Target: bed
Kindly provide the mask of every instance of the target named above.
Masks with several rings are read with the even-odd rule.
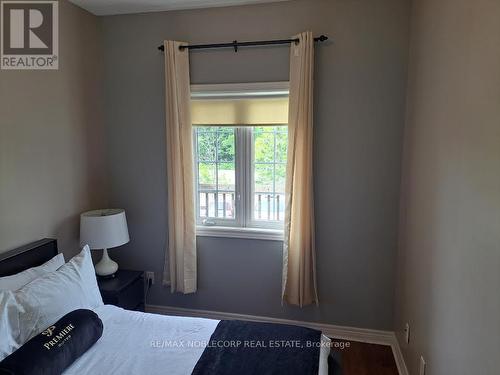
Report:
[[[68,375],[105,374],[139,374],[162,375],[166,374],[179,375],[191,374],[205,351],[205,347],[216,330],[219,320],[159,315],[126,310],[110,305],[104,305],[93,310],[103,322],[104,330],[102,336],[97,343],[71,365],[64,373]],[[0,255],[0,277],[17,273],[31,267],[39,266],[59,253],[56,240],[44,239]],[[329,339],[321,334],[321,342],[318,369],[320,375],[328,375]],[[280,373],[275,369],[268,372],[274,374]]]

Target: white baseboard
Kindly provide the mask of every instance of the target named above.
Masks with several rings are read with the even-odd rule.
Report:
[[[396,364],[400,375],[409,375],[409,374],[399,343],[395,334],[393,332],[393,341],[392,345],[391,345]]]
[[[311,322],[284,319],[242,314],[182,308],[177,307],[154,305],[146,305],[146,311],[152,313],[168,315],[198,317],[222,320],[224,319],[229,320],[233,319],[262,322],[283,324],[298,325],[322,331],[328,337],[352,341],[391,346],[393,353],[400,375],[408,375],[404,359],[394,332],[390,331],[377,330],[358,328]]]

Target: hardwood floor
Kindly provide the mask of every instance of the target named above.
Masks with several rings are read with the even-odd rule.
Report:
[[[389,346],[362,343],[353,341],[348,341],[333,339],[333,343],[336,344],[336,348],[332,349],[341,353],[342,375],[398,375],[397,366],[394,359],[391,347]]]

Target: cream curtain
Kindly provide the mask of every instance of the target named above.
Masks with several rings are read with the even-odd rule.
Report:
[[[165,59],[165,72],[166,84],[165,88],[166,100],[166,148],[168,207],[168,245],[164,268],[163,285],[171,285],[171,292],[191,293],[196,292],[197,286],[196,227],[194,204],[195,200],[194,185],[192,127],[190,111],[190,93],[189,54],[187,49],[180,51],[179,46],[184,43],[172,41],[164,41]]]
[[[305,32],[295,37],[301,40],[296,44],[292,44],[291,49],[288,136],[289,136],[287,169],[285,190],[286,198],[285,226],[283,255],[283,274],[282,299],[290,304],[302,306],[318,302],[316,282],[315,241],[313,186],[313,82],[314,62],[314,40],[312,32]]]

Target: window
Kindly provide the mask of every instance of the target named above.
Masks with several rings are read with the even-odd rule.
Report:
[[[234,112],[231,120],[216,118],[206,114],[211,112],[210,102],[197,114],[193,113],[196,191],[196,203],[198,232],[204,235],[211,233],[220,234],[222,227],[228,237],[248,237],[248,232],[253,233],[250,237],[262,238],[257,234],[265,232],[270,239],[276,239],[282,236],[285,208],[285,181],[288,138],[287,117],[279,116],[268,121],[263,107],[268,108],[271,114],[277,115],[273,108],[273,98],[264,99],[259,95],[261,102],[257,105],[246,97],[244,101],[252,104]],[[255,124],[230,124],[236,120],[241,121],[234,113],[245,113],[246,119],[251,117],[255,118],[257,109],[262,112],[258,115],[263,118]],[[242,100],[233,100],[237,96],[234,92],[229,95],[224,95],[224,99],[242,105]],[[213,103],[217,106],[222,106],[220,90]],[[287,116],[287,106],[280,109]],[[203,95],[204,100],[209,94],[205,91]],[[283,104],[283,92],[279,97]],[[224,113],[232,112],[226,107]],[[203,120],[199,116],[200,112],[204,114]],[[208,124],[212,118],[215,124]],[[259,123],[267,120],[270,124]]]
[[[251,221],[255,226],[260,225],[264,225],[273,223],[282,225],[284,220],[285,198],[284,194],[285,188],[285,182],[288,136],[288,130],[287,126],[276,126],[272,127],[256,127],[249,129],[250,133],[252,148],[251,169],[252,183],[251,206],[253,209],[251,215]]]
[[[195,132],[196,169],[198,209],[198,222],[205,224],[235,225],[236,220],[236,155],[235,150],[236,128],[210,127],[196,127]]]

